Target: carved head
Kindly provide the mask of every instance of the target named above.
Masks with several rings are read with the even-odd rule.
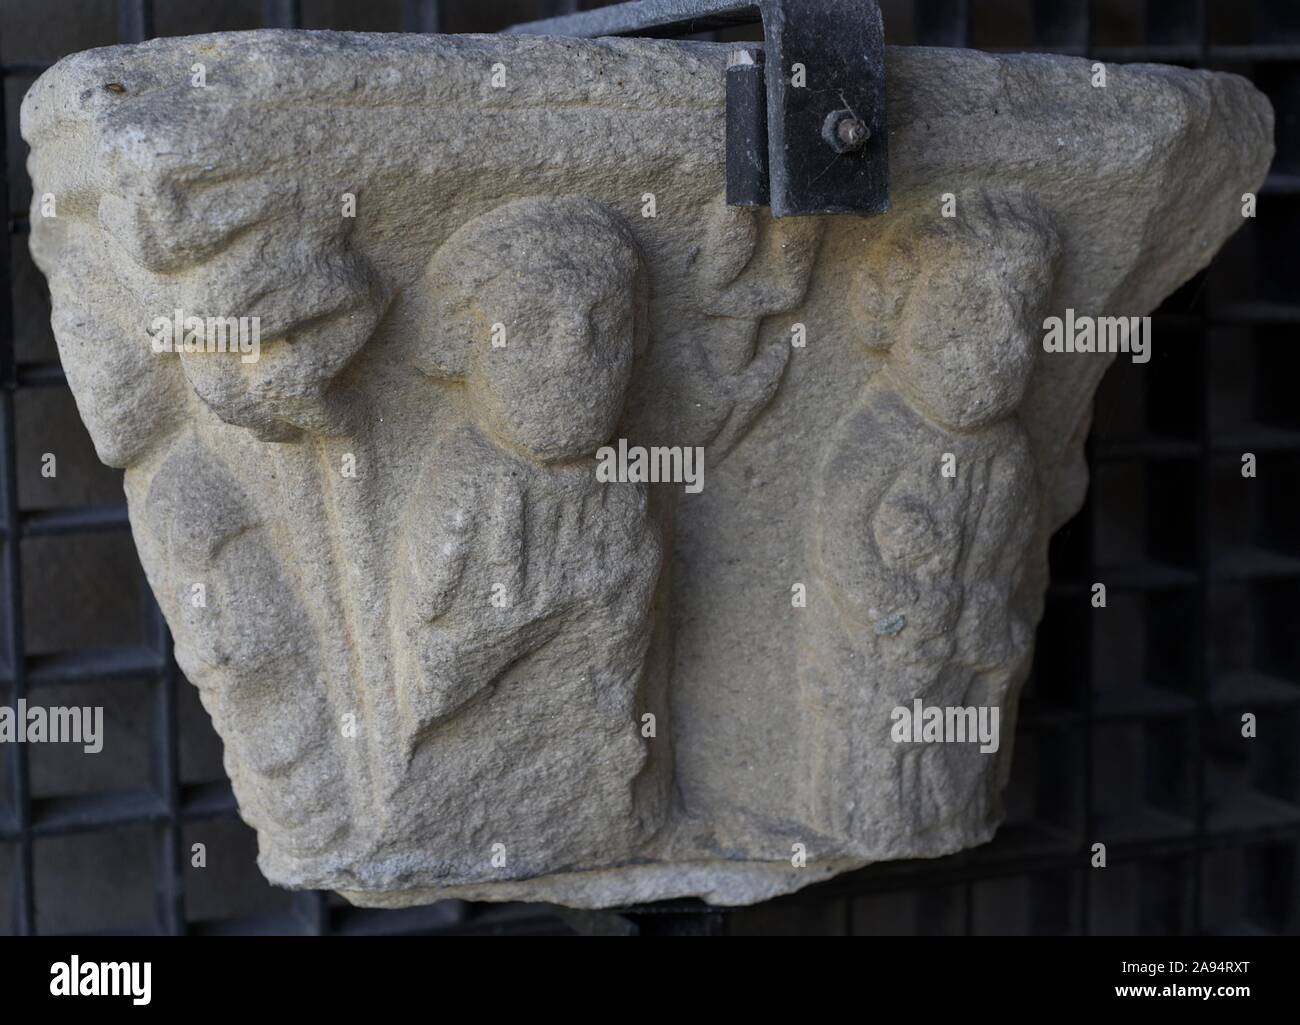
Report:
[[[956,430],[972,430],[1007,416],[1018,407],[1035,362],[1042,314],[1054,283],[1054,267],[1059,247],[1054,229],[1042,213],[1015,198],[980,193],[959,199],[957,218],[930,218],[900,243],[899,266],[911,274],[887,361],[891,380],[921,410],[941,425]]]
[[[791,217],[778,220],[772,218],[769,211],[726,205],[725,194],[719,194],[704,208],[698,231],[698,243],[691,253],[692,269],[691,286],[698,309],[708,314],[748,320],[795,309],[804,301],[825,226],[824,217]]]
[[[587,198],[530,198],[504,205],[464,225],[437,251],[422,282],[432,301],[417,360],[427,373],[466,380],[471,418],[500,439],[544,462],[587,455],[611,437],[620,417],[635,355],[641,350],[645,327],[645,272],[639,249],[626,225],[609,209]]]

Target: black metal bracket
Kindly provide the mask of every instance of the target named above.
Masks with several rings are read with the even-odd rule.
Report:
[[[878,0],[637,0],[581,13],[513,26],[510,33],[580,37],[621,36],[674,37],[762,21],[765,39],[761,51],[740,43],[727,72],[727,203],[735,206],[770,206],[774,217],[838,213],[879,214],[889,210],[889,191],[883,24]]]

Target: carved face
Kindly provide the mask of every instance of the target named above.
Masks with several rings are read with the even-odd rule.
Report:
[[[634,353],[633,276],[605,267],[570,265],[551,272],[501,276],[482,291],[475,302],[491,337],[493,324],[503,345],[476,345],[469,383],[485,424],[506,441],[547,462],[588,455],[611,437],[622,411]]]
[[[915,405],[943,427],[958,430],[974,429],[1009,415],[1018,406],[1034,363],[1034,340],[1023,299],[995,272],[977,271],[957,276],[933,274],[913,288],[901,322],[902,333],[891,350],[889,366],[894,382]]]

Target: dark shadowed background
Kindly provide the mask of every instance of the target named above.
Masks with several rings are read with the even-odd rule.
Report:
[[[0,305],[0,704],[104,705],[104,752],[90,757],[74,746],[5,744],[0,750],[0,933],[422,932],[821,933],[841,934],[1300,933],[1300,358],[1300,1],[1286,0],[892,0],[882,3],[888,42],[1093,55],[1105,61],[1156,61],[1235,72],[1251,78],[1275,104],[1278,154],[1257,210],[1209,268],[1167,301],[1155,317],[1152,362],[1117,361],[1101,386],[1089,454],[1092,478],[1088,504],[1052,543],[1053,582],[1017,730],[1007,822],[991,845],[948,858],[874,866],[751,909],[713,910],[691,900],[590,915],[536,905],[443,904],[405,911],[360,911],[331,895],[275,890],[256,870],[256,836],[237,818],[217,738],[194,690],[178,674],[127,527],[120,473],[99,465],[58,366],[45,284],[27,253],[29,186],[17,120],[20,98],[44,68],[69,52],[143,38],[273,26],[368,31],[486,32],[575,7],[561,0],[0,0],[0,38],[9,241],[0,258],[6,285]],[[1109,608],[1090,608],[1091,582],[1107,582]],[[1090,845],[1107,843],[1108,868],[1089,868]],[[1257,714],[1258,738],[1241,739],[1242,712]],[[1257,455],[1258,478],[1241,478],[1241,453]],[[190,845],[206,844],[207,868],[190,867]],[[44,454],[57,456],[57,477],[41,476]],[[757,29],[712,38],[758,38]]]

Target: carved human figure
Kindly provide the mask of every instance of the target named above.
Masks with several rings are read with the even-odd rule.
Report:
[[[312,855],[341,842],[352,826],[343,764],[321,673],[315,633],[277,553],[280,547],[250,499],[218,456],[187,432],[166,453],[143,498],[138,516],[145,529],[137,533],[143,559],[160,602],[176,632],[175,656],[226,741],[225,763],[245,818],[288,855]]]
[[[897,326],[882,369],[868,382],[859,405],[840,423],[818,478],[818,519],[812,547],[814,628],[802,663],[804,708],[814,762],[810,778],[810,809],[815,824],[836,837],[888,843],[888,837],[870,836],[877,823],[890,821],[901,835],[939,828],[979,830],[989,815],[985,800],[990,773],[977,744],[896,743],[890,736],[892,709],[899,707],[999,705],[1024,666],[1032,638],[1031,625],[1015,606],[1023,553],[1035,529],[1040,497],[1027,440],[1015,414],[1035,362],[1035,328],[1052,284],[1053,234],[1034,211],[994,196],[968,201],[964,219],[926,225],[890,257],[895,274],[917,273],[899,308]],[[862,776],[849,766],[870,763],[874,789],[865,795],[845,791],[841,781]]]
[[[616,431],[644,326],[644,268],[634,239],[614,214],[592,201],[573,198],[523,200],[495,210],[463,226],[434,256],[423,283],[436,303],[436,324],[418,356],[427,372],[461,380],[459,419],[431,452],[412,502],[416,510],[399,577],[407,649],[414,655],[398,683],[402,728],[408,751],[440,743],[439,730],[481,714],[498,737],[510,730],[511,688],[544,678],[558,681],[555,721],[536,723],[537,760],[565,765],[574,793],[614,789],[610,838],[631,840],[659,824],[662,797],[633,806],[632,783],[647,759],[638,716],[662,552],[659,527],[648,512],[645,484],[597,482],[594,453]]]
[[[777,393],[790,361],[791,346],[786,324],[776,337],[765,336],[762,329],[770,317],[797,309],[804,300],[825,226],[823,218],[793,217],[775,221],[767,210],[728,206],[721,192],[706,203],[686,255],[681,280],[669,286],[680,290],[687,302],[655,310],[656,343],[648,354],[646,380],[672,379],[674,387],[653,389],[634,396],[646,406],[637,420],[655,444],[708,445],[711,462],[720,463],[750,430]]]

